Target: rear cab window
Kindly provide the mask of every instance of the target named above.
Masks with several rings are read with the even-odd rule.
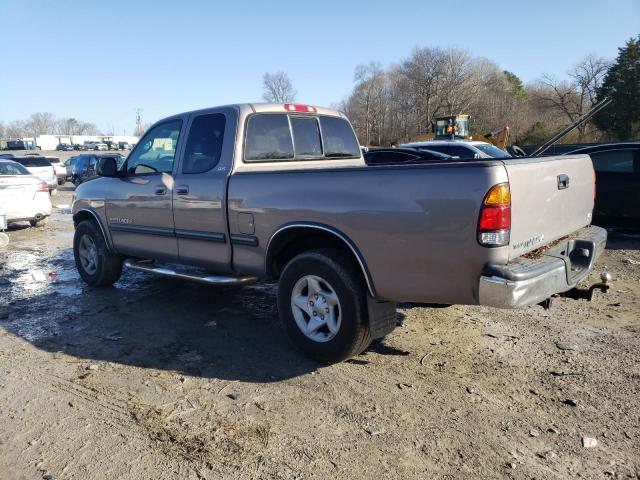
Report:
[[[50,167],[51,165],[50,161],[45,158],[41,157],[25,157],[21,158],[16,158],[15,161],[16,161],[24,166],[29,168],[40,167]]]
[[[341,118],[319,115],[305,115],[270,113],[258,113],[250,116],[247,122],[245,141],[244,160],[248,162],[315,160],[347,158],[360,158],[360,153],[359,145],[351,127],[347,121]]]

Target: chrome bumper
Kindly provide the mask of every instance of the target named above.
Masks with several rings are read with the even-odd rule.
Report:
[[[582,229],[565,241],[555,246],[538,259],[520,258],[508,265],[488,265],[479,281],[479,304],[500,308],[511,309],[540,303],[553,295],[571,290],[590,273],[595,262],[606,246],[607,232],[602,227],[590,226]]]

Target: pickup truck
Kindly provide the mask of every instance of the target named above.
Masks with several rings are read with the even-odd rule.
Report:
[[[74,256],[81,278],[91,286],[109,286],[118,280],[124,267],[215,285],[242,285],[262,280],[278,280],[278,310],[285,329],[294,344],[312,358],[327,363],[339,362],[365,350],[372,340],[386,336],[396,325],[396,302],[486,305],[510,309],[541,303],[562,292],[570,293],[588,274],[606,243],[606,230],[590,225],[595,193],[593,167],[588,155],[537,158],[483,159],[475,161],[430,160],[421,163],[366,165],[353,129],[343,113],[324,108],[293,104],[240,104],[184,113],[163,119],[150,128],[119,169],[113,158],[102,158],[97,165],[98,177],[77,187],[72,209],[75,227]]]

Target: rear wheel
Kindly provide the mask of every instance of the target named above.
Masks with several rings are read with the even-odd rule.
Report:
[[[77,269],[81,277],[88,285],[96,287],[112,285],[120,278],[123,264],[123,258],[119,255],[110,252],[98,224],[95,220],[84,220],[77,226],[74,237],[74,256]]]
[[[342,361],[360,353],[370,345],[371,339],[367,323],[366,288],[359,272],[349,257],[338,250],[324,249],[302,253],[289,262],[284,269],[280,278],[278,294],[278,310],[286,332],[295,345],[310,357],[324,363],[334,363]]]

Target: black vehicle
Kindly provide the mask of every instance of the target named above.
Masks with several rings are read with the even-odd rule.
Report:
[[[597,225],[621,227],[640,228],[640,142],[629,142],[598,145],[575,150],[566,154],[590,154],[596,175],[596,193],[593,223]]]
[[[370,149],[363,154],[365,161],[367,165],[388,165],[405,164],[422,163],[432,161],[440,161],[453,159],[457,158],[445,154],[425,149],[403,148],[381,148],[379,149]]]
[[[118,153],[114,153],[110,154],[82,154],[75,157],[74,163],[72,169],[71,181],[77,186],[84,182],[96,177],[97,176],[96,165],[99,159],[102,158],[110,157],[115,159],[118,169],[124,162],[125,157],[124,157]]]
[[[56,147],[56,151],[72,151],[73,149],[72,145],[65,143],[59,143]]]
[[[130,149],[130,146],[128,142],[122,141],[120,142],[118,142],[118,148],[121,150],[126,150]]]

